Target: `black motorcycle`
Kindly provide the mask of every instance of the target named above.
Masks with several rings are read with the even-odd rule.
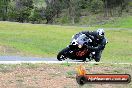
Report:
[[[86,59],[87,57],[89,61],[92,60],[92,55],[93,57],[95,53],[90,51],[87,47],[86,45],[91,45],[92,44],[92,40],[84,34],[80,33],[77,34],[72,37],[72,41],[70,43],[70,45],[69,45],[58,53],[57,58],[60,62],[61,61],[64,60],[68,58],[74,60],[79,60],[86,61]]]

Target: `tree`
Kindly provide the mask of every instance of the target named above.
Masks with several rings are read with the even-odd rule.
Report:
[[[98,13],[102,11],[103,9],[103,5],[104,5],[102,0],[92,0],[90,3],[90,8],[91,12],[96,13]]]
[[[80,13],[80,9],[79,4],[80,0],[69,0],[69,6],[68,11],[69,9],[69,14],[71,21],[72,24],[76,24],[74,23],[77,22],[79,18],[81,11]]]
[[[53,23],[54,19],[59,16],[59,15],[61,12],[61,11],[63,8],[64,3],[62,3],[66,0],[62,1],[64,0],[46,0],[46,4],[47,4],[46,8],[44,9],[45,15],[45,17],[47,21],[46,23]]]
[[[11,9],[10,14],[12,17],[13,18],[17,21],[20,22],[28,22],[29,21],[29,17],[33,8],[33,0],[13,0],[15,1],[11,1],[15,3],[13,4]]]
[[[4,21],[8,19],[8,5],[10,1],[11,0],[0,0],[0,19]]]
[[[45,17],[43,9],[45,9],[43,7],[39,8],[35,7],[34,10],[33,8],[29,17],[29,20],[33,23],[41,23],[44,19],[45,21]]]
[[[110,16],[108,15],[112,16],[115,15],[116,12],[118,12],[118,16],[121,16],[122,14],[122,10],[123,12],[124,8],[125,10],[128,4],[129,0],[103,0],[104,4],[104,13],[105,15],[103,16]]]

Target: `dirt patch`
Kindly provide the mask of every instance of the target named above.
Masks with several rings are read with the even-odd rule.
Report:
[[[10,71],[6,70],[3,71],[2,69],[0,72],[0,88],[90,88],[88,87],[93,88],[132,88],[132,83],[128,84],[87,84],[83,86],[79,86],[76,82],[76,78],[75,80],[76,74],[76,69],[79,64],[72,64],[68,65],[60,64],[39,64],[35,65],[29,64],[24,64],[20,65],[13,66],[9,65],[4,65],[0,66],[1,69],[3,66],[7,66],[4,68],[10,68]],[[86,67],[88,72],[91,73],[126,73],[132,75],[132,65],[102,65],[104,64],[96,65],[85,65],[87,64],[83,65]]]
[[[5,46],[0,46],[0,54],[2,54],[7,55],[5,54],[9,55],[7,54],[11,55],[12,54],[21,55],[22,53],[18,50],[13,47]]]

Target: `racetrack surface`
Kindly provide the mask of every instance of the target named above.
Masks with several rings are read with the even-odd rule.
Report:
[[[29,57],[15,56],[0,56],[0,64],[11,64],[24,63],[62,63],[66,62],[75,63],[83,63],[81,61],[77,60],[72,60],[68,59],[64,61],[58,61],[57,58],[45,58],[33,57]]]
[[[68,59],[63,61],[59,61],[55,58],[45,58],[33,57],[29,57],[15,56],[0,56],[0,64],[14,64],[29,63],[88,63],[92,64],[105,63],[103,62],[95,62],[94,60],[89,62],[83,62],[80,60],[72,60]],[[132,64],[132,63],[107,63],[110,64]]]

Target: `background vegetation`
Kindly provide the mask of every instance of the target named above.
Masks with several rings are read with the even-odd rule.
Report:
[[[107,22],[109,20],[111,20],[111,18],[121,16],[123,15],[123,13],[131,15],[132,4],[131,0],[0,0],[0,20],[3,21],[10,21],[23,22],[38,23],[57,24],[77,24],[88,25],[99,24],[103,24]],[[87,18],[86,20],[84,19]],[[82,22],[83,20],[83,24]]]

